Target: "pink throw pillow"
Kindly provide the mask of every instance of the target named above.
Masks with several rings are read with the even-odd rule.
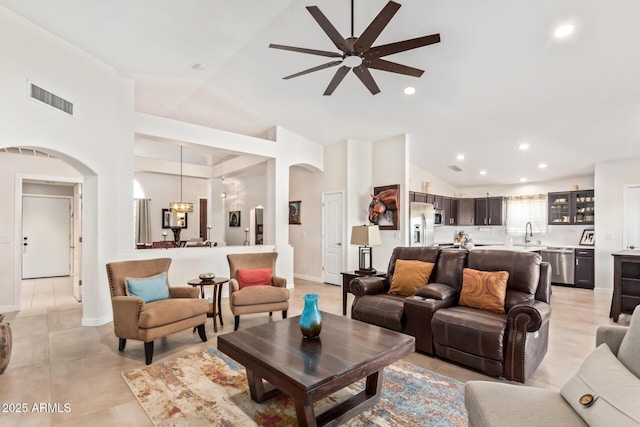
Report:
[[[272,268],[259,268],[253,269],[237,270],[237,278],[240,289],[250,286],[265,285],[272,285]]]

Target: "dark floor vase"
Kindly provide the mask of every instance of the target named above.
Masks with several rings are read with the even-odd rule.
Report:
[[[303,296],[304,302],[304,308],[300,318],[300,328],[304,338],[310,339],[314,339],[319,337],[322,326],[322,317],[317,304],[319,296],[318,294],[306,294]]]
[[[12,334],[10,326],[8,323],[1,323],[4,319],[4,315],[0,315],[0,375],[4,372],[10,361],[12,346]]]

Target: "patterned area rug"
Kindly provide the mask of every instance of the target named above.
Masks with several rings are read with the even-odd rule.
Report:
[[[177,358],[130,371],[122,374],[125,380],[152,421],[157,426],[293,426],[297,425],[294,405],[291,399],[283,394],[261,404],[254,403],[250,397],[244,367],[217,350],[212,349],[206,352]],[[349,426],[467,426],[467,421],[464,400],[464,384],[428,371],[407,362],[399,361],[385,368],[382,396],[378,404],[343,424]],[[364,379],[315,404],[316,415],[362,390],[364,386]]]

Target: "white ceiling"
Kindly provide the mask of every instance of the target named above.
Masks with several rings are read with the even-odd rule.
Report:
[[[372,96],[352,73],[348,75],[331,97],[321,96],[337,68],[331,68],[286,81],[281,78],[332,59],[267,48],[270,42],[332,51],[336,49],[304,7],[316,4],[343,35],[350,35],[350,0],[138,0],[0,0],[1,4],[117,68],[122,75],[135,79],[135,110],[245,134],[259,135],[276,123],[323,145],[350,139],[377,140],[402,133],[411,134],[413,163],[457,187],[516,183],[525,175],[530,182],[592,174],[596,162],[640,156],[640,60],[638,54],[640,3],[636,0],[534,0],[396,0],[403,5],[374,45],[378,45],[440,32],[443,42],[386,58],[426,70],[421,79],[371,70],[382,93]],[[355,32],[357,36],[386,4],[387,0],[355,0]],[[552,38],[555,26],[570,21],[577,27],[573,36],[562,41]],[[416,95],[406,96],[402,90],[409,85],[416,87]],[[522,153],[516,147],[526,141],[532,148]],[[204,72],[191,68],[197,62],[208,65]],[[457,164],[464,172],[453,172],[447,166]],[[455,161],[457,153],[465,153],[465,161]],[[539,161],[549,164],[546,170],[537,169]],[[481,168],[489,173],[480,177]]]

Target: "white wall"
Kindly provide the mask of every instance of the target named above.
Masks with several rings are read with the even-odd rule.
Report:
[[[571,191],[572,185],[578,185],[581,190],[594,189],[594,175],[587,175],[559,180],[534,182],[535,183],[495,186],[479,186],[460,188],[459,192],[469,198],[482,197],[486,197],[487,193],[493,196],[510,196],[536,194],[545,194],[549,192],[554,192]]]
[[[224,186],[227,197],[224,201],[225,235],[225,240],[227,245],[243,245],[246,236],[245,229],[250,227],[250,210],[258,205],[265,206],[265,215],[267,202],[266,195],[266,177],[263,173],[252,177],[230,178],[225,179]],[[232,211],[240,211],[240,227],[229,227],[229,213]]]
[[[623,189],[626,184],[640,184],[640,159],[631,159],[626,161],[604,162],[596,164],[595,172],[596,206],[595,214],[596,230],[596,249],[595,253],[596,273],[596,290],[610,292],[613,288],[613,259],[611,255],[623,249]]]
[[[426,192],[425,187],[426,182],[430,182],[430,188],[429,193],[440,195],[453,196],[459,192],[459,189],[445,182],[428,172],[412,163],[409,164],[409,180],[408,191],[422,192]]]
[[[289,241],[294,250],[294,270],[296,277],[312,280],[322,281],[321,258],[322,260],[322,214],[321,179],[322,173],[294,165],[290,170],[289,200],[293,201],[301,200],[301,224],[289,225]]]
[[[373,261],[374,267],[385,272],[394,247],[408,245],[407,223],[409,203],[406,197],[409,179],[409,135],[401,135],[372,143],[373,145],[372,168],[372,179],[371,192],[373,187],[400,184],[400,195],[399,230],[381,230],[382,246],[373,248]]]
[[[55,37],[3,7],[0,7],[0,41],[0,55],[3,64],[0,80],[0,115],[2,122],[0,129],[0,147],[18,146],[39,148],[69,163],[84,176],[84,212],[83,235],[83,286],[83,322],[88,325],[103,322],[111,316],[104,267],[105,260],[120,249],[130,248],[133,243],[131,207],[132,193],[132,137],[130,116],[133,109],[133,87],[130,81],[119,78],[114,68],[91,57],[81,50]],[[0,262],[0,307],[15,307],[17,300],[14,290],[19,280],[19,242],[13,241],[14,231],[21,228],[21,215],[4,222],[2,233],[12,237],[9,243],[2,245],[3,256]],[[69,116],[26,96],[28,80],[74,103],[74,118]],[[3,199],[5,211],[19,213],[14,198],[5,193]],[[11,176],[1,183],[13,190],[15,177]]]

